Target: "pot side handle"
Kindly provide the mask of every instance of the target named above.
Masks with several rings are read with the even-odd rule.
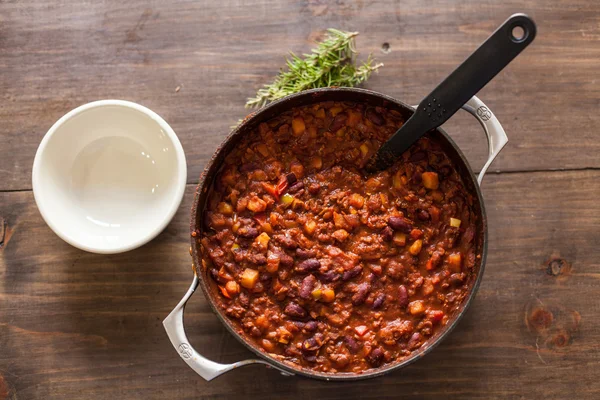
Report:
[[[462,108],[473,116],[479,121],[483,128],[488,142],[488,158],[481,170],[477,178],[477,181],[480,187],[483,178],[490,165],[508,142],[508,138],[503,128],[495,116],[487,106],[477,97],[473,96]]]
[[[222,364],[211,361],[201,355],[190,345],[185,332],[183,321],[184,308],[187,302],[197,288],[199,283],[198,277],[194,273],[194,278],[192,283],[186,294],[170,314],[163,320],[163,325],[171,342],[183,360],[199,375],[207,381],[209,381],[227,372],[240,367],[253,364],[263,364],[280,370],[283,375],[294,375],[272,365],[265,361],[257,359],[250,359],[230,364]]]

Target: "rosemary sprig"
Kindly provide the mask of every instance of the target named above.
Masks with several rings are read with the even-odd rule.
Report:
[[[287,70],[282,70],[273,82],[258,90],[256,97],[247,99],[246,108],[259,108],[270,102],[294,93],[313,88],[334,86],[347,87],[353,87],[367,80],[372,72],[383,66],[382,62],[377,64],[371,54],[363,64],[357,66],[356,57],[358,53],[355,46],[355,38],[359,32],[347,32],[334,29],[328,29],[328,37],[323,41],[309,54],[305,54],[301,57],[290,52],[290,58],[286,59]]]

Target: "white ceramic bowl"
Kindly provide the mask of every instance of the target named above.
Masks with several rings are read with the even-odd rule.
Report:
[[[32,182],[35,200],[43,218],[56,234],[71,245],[90,252],[107,254],[123,252],[139,247],[154,238],[166,227],[178,208],[184,195],[187,173],[185,154],[180,142],[171,127],[157,114],[145,107],[131,102],[116,100],[102,100],[83,105],[69,112],[53,125],[43,139],[37,151],[33,165]]]

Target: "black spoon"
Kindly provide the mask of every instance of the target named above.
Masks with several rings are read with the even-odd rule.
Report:
[[[492,79],[522,51],[534,40],[536,33],[536,25],[526,14],[515,14],[510,17],[470,56],[425,98],[421,102],[414,113],[398,131],[388,139],[366,163],[365,168],[368,172],[374,172],[385,169],[393,164],[395,160],[415,142],[429,131],[438,127],[444,123],[472,97]]]

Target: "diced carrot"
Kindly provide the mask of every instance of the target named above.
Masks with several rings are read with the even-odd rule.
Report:
[[[335,293],[334,289],[330,288],[323,288],[321,292],[320,299],[321,301],[326,302],[330,302],[334,301],[335,297]]]
[[[275,253],[271,252],[269,252],[267,256],[267,261],[266,268],[267,272],[271,273],[275,273],[278,270],[280,262],[280,256]]]
[[[279,198],[279,194],[276,187],[272,184],[265,182],[261,182],[261,184],[265,191],[272,196],[277,199]]]
[[[311,166],[316,169],[318,170],[322,168],[322,161],[321,157],[317,156],[316,156],[311,159]]]
[[[444,200],[444,195],[441,191],[437,190],[435,190],[431,192],[432,199],[433,198],[436,202],[440,202]]]
[[[289,185],[288,181],[285,175],[281,177],[276,187],[277,195],[279,196],[281,195],[288,189]]]
[[[445,314],[444,311],[440,310],[432,310],[428,312],[428,315],[430,319],[433,323],[437,323],[441,321],[443,318]]]
[[[220,285],[218,285],[219,288],[223,296],[227,298],[231,299],[231,297],[227,291],[226,288]]]

